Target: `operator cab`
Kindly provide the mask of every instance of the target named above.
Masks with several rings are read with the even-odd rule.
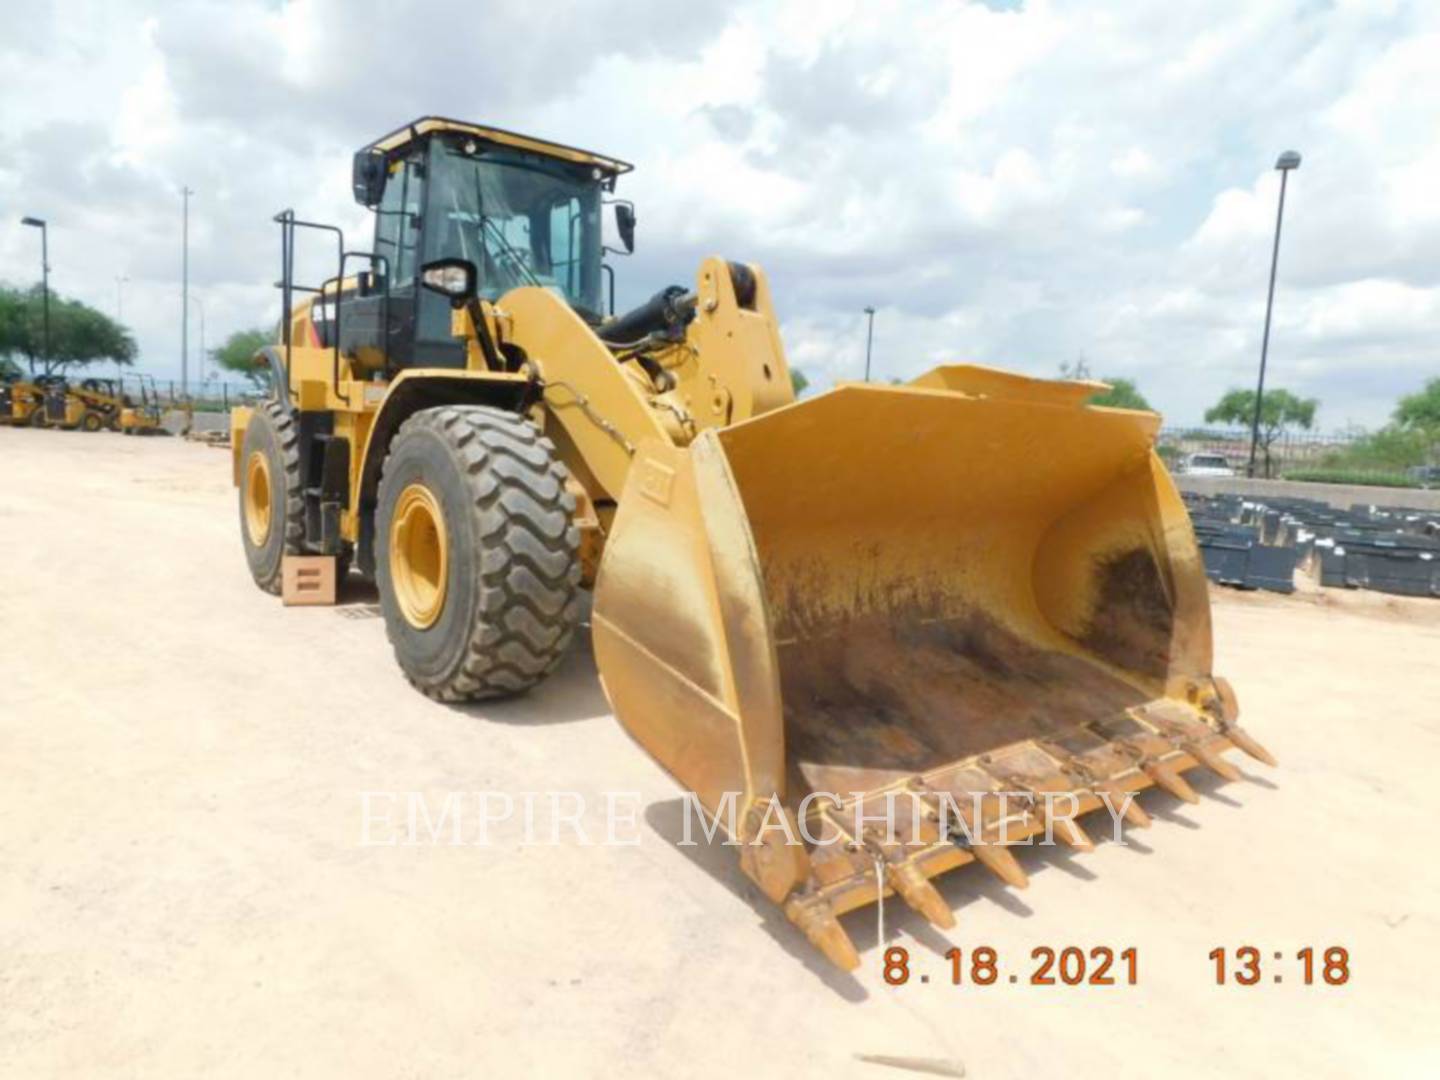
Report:
[[[366,346],[383,350],[385,367],[465,367],[465,347],[451,335],[451,300],[419,283],[421,269],[440,260],[459,260],[475,266],[478,296],[491,302],[518,286],[537,286],[557,292],[584,320],[598,325],[604,313],[602,203],[629,164],[585,151],[496,129],[436,118],[424,117],[359,150],[353,165],[355,200],[376,212],[372,270],[342,296],[340,348],[348,354]],[[623,205],[616,212],[628,248],[633,217]]]

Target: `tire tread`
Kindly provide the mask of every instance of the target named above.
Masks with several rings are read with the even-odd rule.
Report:
[[[394,441],[428,430],[445,442],[463,477],[479,547],[476,553],[476,616],[468,630],[463,660],[452,671],[431,680],[405,672],[412,684],[436,701],[455,702],[509,696],[527,691],[557,668],[570,645],[580,616],[579,534],[573,523],[574,498],[566,488],[567,474],[550,440],[524,417],[493,407],[451,405],[417,411],[403,423]],[[388,462],[380,480],[379,505],[390,505]],[[387,635],[396,643],[387,618]]]
[[[304,523],[304,510],[300,474],[299,435],[293,417],[276,401],[268,400],[259,407],[274,430],[276,443],[282,460],[284,492],[282,518],[284,533],[282,555],[295,555],[303,553]],[[282,591],[283,576],[278,567],[275,574],[267,580],[255,579],[258,586],[267,592],[278,596]]]

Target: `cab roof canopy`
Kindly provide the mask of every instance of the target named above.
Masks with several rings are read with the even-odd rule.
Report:
[[[595,166],[613,177],[632,170],[633,166],[626,162],[589,151],[501,129],[439,117],[427,116],[413,121],[378,139],[363,149],[370,151],[381,151],[388,155],[425,136],[439,132],[454,132],[473,135],[479,139],[563,160]]]

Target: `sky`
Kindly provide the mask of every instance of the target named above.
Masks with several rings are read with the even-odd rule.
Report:
[[[163,378],[179,376],[182,187],[190,187],[191,374],[198,376],[201,311],[208,348],[235,330],[274,324],[279,308],[279,209],[344,226],[352,248],[368,248],[373,226],[350,192],[352,152],[418,115],[450,115],[594,149],[636,164],[617,192],[638,204],[637,253],[616,261],[621,309],[672,283],[689,284],[706,254],[757,263],[768,273],[789,358],[818,388],[864,374],[865,306],[875,307],[874,374],[908,379],[940,363],[977,362],[1047,377],[1082,359],[1095,377],[1130,377],[1170,424],[1194,424],[1227,389],[1255,384],[1278,192],[1277,154],[1295,148],[1305,159],[1288,184],[1267,384],[1321,400],[1316,425],[1325,431],[1384,424],[1397,398],[1440,372],[1440,4],[1295,0],[853,3],[494,0],[406,5],[359,0],[175,3],[0,0],[0,282],[26,286],[38,278],[38,232],[18,224],[24,214],[48,220],[52,289],[121,316],[138,339],[141,367]]]

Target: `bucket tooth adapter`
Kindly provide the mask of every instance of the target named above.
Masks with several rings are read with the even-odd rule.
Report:
[[[904,386],[849,384],[797,403],[763,270],[707,257],[691,286],[671,286],[625,315],[606,314],[601,216],[633,247],[634,208],[607,197],[629,165],[602,155],[470,123],[425,117],[360,150],[353,165],[357,200],[377,211],[373,251],[352,252],[338,230],[282,213],[281,333],[255,360],[271,372],[274,398],[233,414],[232,448],[242,540],[256,584],[277,592],[285,555],[327,556],[377,582],[388,634],[403,672],[423,692],[447,702],[516,694],[540,682],[562,659],[579,621],[578,591],[593,586],[592,640],[599,674],[619,722],[736,840],[740,868],[834,964],[852,970],[860,959],[838,916],[891,895],[942,929],[956,920],[931,878],[972,861],[1018,889],[1028,878],[1009,846],[1045,835],[1082,852],[1093,846],[1081,820],[1101,809],[1140,828],[1151,823],[1133,795],[1151,785],[1191,800],[1190,769],[1237,779],[1229,748],[1273,765],[1273,758],[1238,726],[1235,693],[1213,673],[1207,582],[1187,514],[1154,447],[1158,416],[1085,404],[1100,384],[1038,380],[978,366],[941,366]],[[317,229],[337,243],[335,275],[304,290],[292,280],[297,235]]]

